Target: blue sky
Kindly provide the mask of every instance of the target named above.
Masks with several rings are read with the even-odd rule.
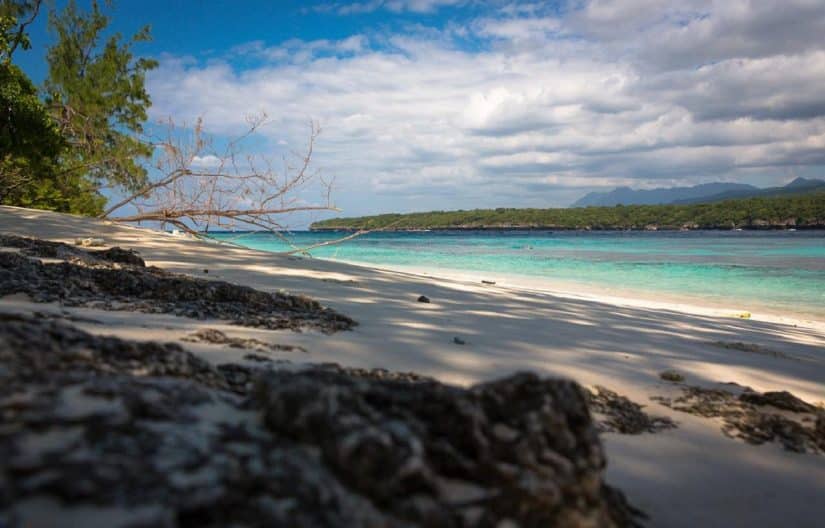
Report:
[[[451,23],[465,23],[480,13],[494,9],[503,4],[494,0],[484,3],[459,2],[454,5],[423,2],[417,7],[414,1],[407,7],[371,9],[372,2],[321,2],[273,0],[245,0],[241,2],[229,0],[119,0],[114,3],[114,9],[108,10],[112,17],[111,29],[125,35],[132,34],[145,25],[151,25],[153,40],[140,48],[144,54],[158,56],[167,53],[192,56],[206,61],[244,43],[259,41],[272,45],[293,39],[309,41],[325,39],[337,40],[368,31],[392,33],[404,30],[406,26],[419,24],[439,28]],[[28,53],[21,53],[19,61],[33,77],[39,80],[45,75],[45,47],[36,45],[50,41],[45,16],[41,16],[32,29],[32,38],[37,48]],[[344,17],[340,13],[348,8],[354,11]],[[80,6],[89,6],[89,1],[79,0]],[[55,3],[61,8],[67,3],[62,0]]]
[[[798,176],[825,177],[825,3],[820,0],[568,0],[553,2],[446,0],[365,0],[358,2],[239,2],[199,0],[119,1],[112,12],[113,29],[128,34],[149,23],[155,40],[138,48],[141,54],[157,58],[162,65],[148,77],[153,121],[170,118],[188,124],[200,116],[218,143],[243,131],[247,115],[265,111],[273,121],[248,148],[277,158],[306,144],[308,120],[317,120],[322,127],[313,166],[336,182],[333,198],[346,214],[484,207],[565,206],[589,191],[627,185],[638,188],[732,181],[764,185],[782,184]],[[35,49],[19,58],[35,79],[43,78],[43,43],[48,42],[44,16],[32,32]]]

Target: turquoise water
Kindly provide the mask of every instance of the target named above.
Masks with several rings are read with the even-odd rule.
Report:
[[[554,284],[563,283],[606,293],[623,294],[634,291],[650,296],[747,309],[765,309],[825,319],[825,232],[718,232],[529,232],[439,231],[427,232],[371,233],[341,244],[314,249],[310,252],[315,257],[381,266],[406,266],[425,268],[435,274],[440,270],[496,273],[546,279]],[[215,236],[252,248],[269,251],[285,251],[290,247],[271,233],[216,234]],[[288,235],[293,244],[302,247],[341,237],[342,233],[295,232]]]

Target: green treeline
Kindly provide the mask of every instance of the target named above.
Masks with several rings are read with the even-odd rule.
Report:
[[[129,39],[108,30],[110,20],[95,0],[88,11],[81,10],[74,0],[70,0],[62,10],[52,9],[45,15],[42,0],[0,0],[0,204],[13,205],[89,215],[102,213],[106,200],[101,191],[105,188],[136,190],[145,185],[147,174],[143,162],[152,155],[152,146],[140,138],[151,102],[145,87],[145,73],[158,66],[155,60],[134,57],[133,44],[149,40],[148,26]],[[32,48],[27,29],[40,16],[47,16],[52,41],[47,48],[48,75],[42,87],[37,87],[14,62],[16,54]]]
[[[403,214],[390,214],[353,218],[331,219],[314,223],[310,229],[382,229],[401,230],[424,229],[492,229],[525,228],[616,230],[668,229],[799,228],[825,228],[825,191],[803,195],[739,199],[713,203],[682,205],[631,205],[627,206],[541,209],[513,209],[509,208],[430,212]]]

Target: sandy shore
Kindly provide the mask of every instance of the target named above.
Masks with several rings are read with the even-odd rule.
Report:
[[[612,286],[608,289],[578,282],[556,280],[551,277],[536,277],[498,272],[462,271],[445,268],[431,269],[423,267],[390,265],[384,266],[372,266],[367,263],[337,260],[351,265],[420,276],[438,280],[478,284],[494,282],[499,289],[506,288],[552,295],[557,297],[611,304],[621,306],[672,311],[712,317],[739,317],[744,315],[753,320],[816,328],[825,328],[825,319],[817,314],[802,310],[790,313],[768,304],[760,304],[738,301],[705,300],[695,296],[670,294],[625,288],[620,285]]]
[[[765,315],[744,320],[719,307],[681,306],[672,303],[556,294],[503,281],[495,285],[483,285],[473,276],[438,278],[327,261],[280,256],[65,215],[0,206],[0,232],[68,242],[80,237],[100,237],[109,245],[135,249],[150,264],[173,271],[249,285],[258,289],[306,294],[360,322],[356,330],[327,335],[316,332],[275,331],[278,343],[298,345],[308,352],[279,352],[281,358],[299,362],[335,362],[347,365],[413,371],[456,384],[467,384],[524,369],[574,379],[585,385],[602,385],[646,406],[647,413],[671,417],[679,427],[655,434],[603,436],[609,456],[608,481],[625,491],[633,503],[649,514],[652,526],[818,526],[825,513],[825,455],[791,453],[772,443],[755,446],[722,435],[719,421],[676,412],[649,399],[653,396],[675,396],[675,386],[660,379],[658,373],[670,369],[680,372],[692,386],[714,387],[731,382],[760,391],[787,390],[810,402],[825,402],[825,322]],[[234,335],[272,340],[273,332],[168,316],[72,309],[88,321],[76,323],[86,331],[135,339],[177,340],[200,328],[218,328]],[[213,361],[239,361],[242,353],[229,347],[186,343],[187,348]],[[61,311],[60,306],[35,304],[20,297],[0,299],[0,311]],[[755,344],[750,351],[717,346],[716,342]],[[429,297],[430,303],[416,302],[420,294]],[[454,344],[456,336],[466,344]]]

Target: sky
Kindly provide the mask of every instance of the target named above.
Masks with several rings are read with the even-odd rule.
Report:
[[[249,148],[276,158],[305,147],[310,119],[323,128],[313,155],[313,167],[334,183],[333,199],[344,215],[489,207],[565,207],[587,192],[622,186],[649,188],[727,181],[766,186],[783,184],[797,177],[825,177],[825,0],[569,0],[550,2],[451,0],[365,0],[357,2],[328,2],[181,0],[119,0],[112,9],[113,29],[128,34],[149,23],[154,39],[135,50],[161,62],[147,80],[153,103],[149,119],[190,123],[202,116],[206,130],[222,141],[244,132],[249,115],[265,111],[271,121]],[[45,16],[32,30],[34,49],[22,55],[22,66],[38,81],[44,76]]]

